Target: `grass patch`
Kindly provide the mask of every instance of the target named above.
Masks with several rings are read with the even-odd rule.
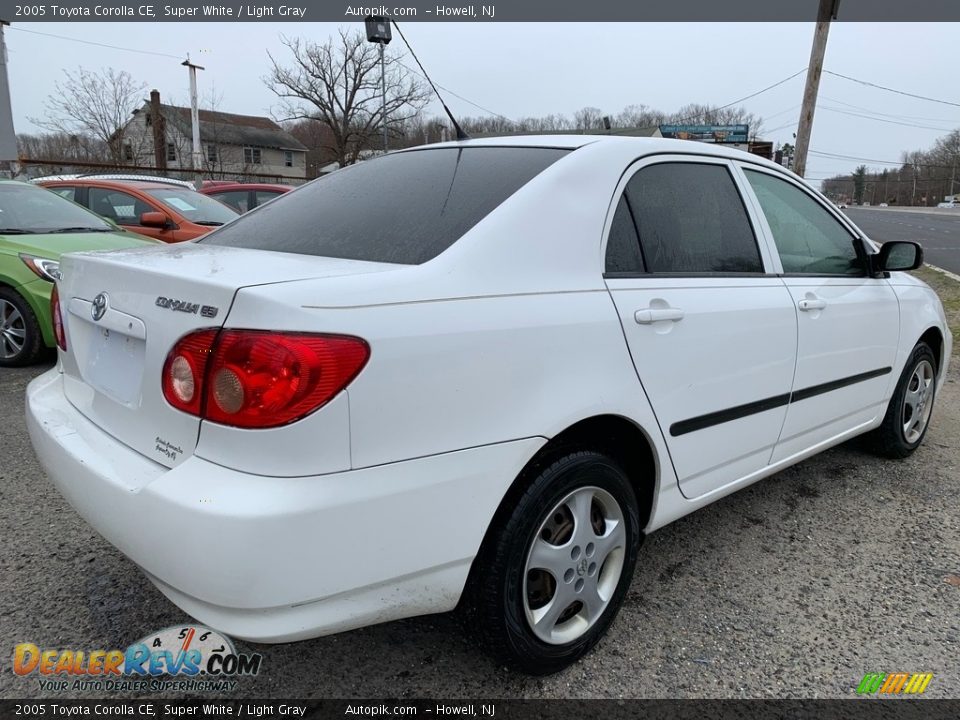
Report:
[[[953,355],[960,354],[960,282],[949,277],[926,266],[919,268],[911,273],[928,284],[939,296],[943,305],[946,317],[954,338]]]

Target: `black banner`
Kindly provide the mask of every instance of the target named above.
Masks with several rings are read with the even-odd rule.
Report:
[[[365,4],[324,0],[258,0],[252,3],[233,0],[128,0],[57,0],[53,2],[0,0],[0,20],[8,22],[290,22],[361,22],[366,15],[386,15],[405,22],[453,21],[480,22],[577,22],[610,21],[813,22],[816,18],[820,0],[688,0],[682,3],[642,0],[514,0],[476,2],[457,0],[450,2],[415,0]],[[836,20],[840,22],[907,22],[960,21],[960,4],[954,0],[838,0]]]

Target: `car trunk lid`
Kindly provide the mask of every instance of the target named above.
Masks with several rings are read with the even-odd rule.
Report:
[[[125,444],[164,465],[173,467],[192,455],[197,442],[200,418],[172,408],[163,397],[161,383],[164,361],[177,340],[193,330],[222,326],[238,289],[251,286],[382,271],[397,267],[392,265],[215,246],[186,244],[99,253],[75,253],[64,256],[61,266],[60,296],[68,350],[61,355],[67,399],[87,418]]]

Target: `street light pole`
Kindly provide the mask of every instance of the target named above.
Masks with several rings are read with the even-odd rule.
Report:
[[[366,16],[365,21],[366,32],[368,42],[379,44],[379,56],[381,68],[381,92],[382,96],[381,117],[383,140],[383,150],[385,154],[388,150],[386,95],[385,62],[385,45],[389,44],[392,38],[390,19],[385,16]]]
[[[386,93],[385,70],[385,61],[384,44],[380,42],[379,47],[381,70],[382,107],[381,119],[382,119],[383,146],[384,153],[387,153],[388,149],[387,123],[386,110]]]
[[[200,130],[198,101],[197,80],[196,71],[205,69],[203,67],[193,64],[188,58],[181,64],[189,68],[190,86],[191,108],[192,140],[192,170],[197,171],[202,170],[202,153],[200,145]],[[199,180],[199,172],[195,172],[194,182]]]

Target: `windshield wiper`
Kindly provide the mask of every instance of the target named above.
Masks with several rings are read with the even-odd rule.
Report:
[[[0,234],[7,235],[32,234],[37,234],[38,231],[19,228],[0,228]]]
[[[210,221],[199,220],[195,221],[192,221],[196,224],[206,226],[221,226],[225,223],[217,221]]]
[[[112,231],[112,228],[91,227],[78,226],[76,227],[69,227],[52,229],[46,232],[50,234],[72,233],[89,232],[108,232]]]

